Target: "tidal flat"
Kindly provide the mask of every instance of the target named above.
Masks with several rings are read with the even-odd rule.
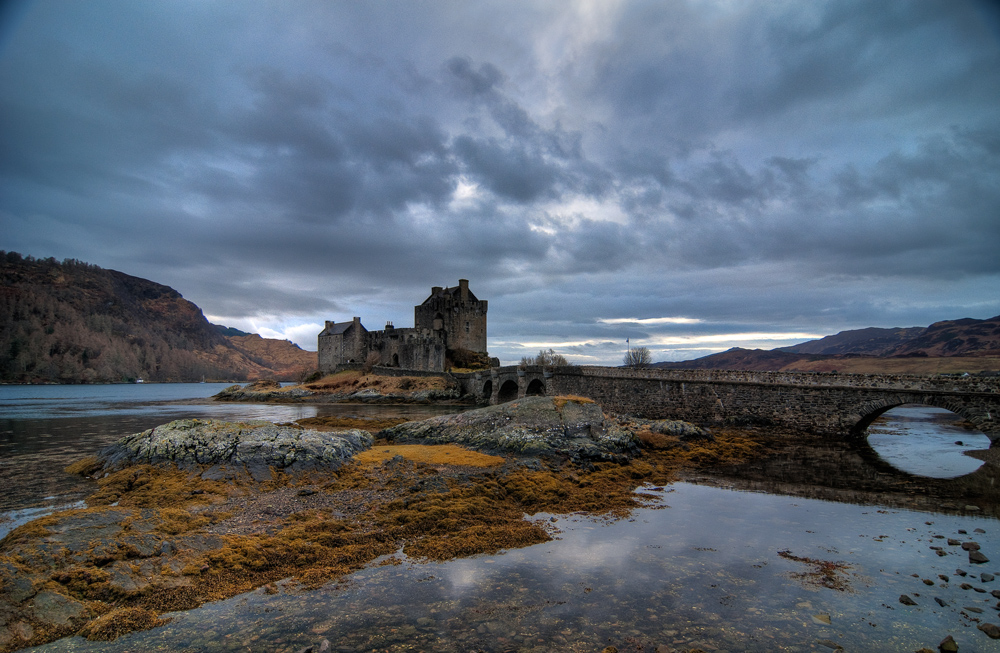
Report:
[[[745,458],[695,454],[682,465],[670,465],[670,479],[643,467],[620,476],[630,501],[613,504],[608,494],[593,494],[593,506],[545,505],[546,489],[520,485],[521,501],[533,492],[536,501],[522,506],[516,517],[524,532],[545,537],[458,555],[426,555],[436,547],[388,547],[352,572],[295,578],[294,569],[274,580],[251,582],[246,591],[180,611],[155,611],[167,623],[102,642],[69,635],[37,650],[124,651],[153,650],[249,650],[297,652],[305,648],[351,651],[386,650],[600,650],[612,646],[621,651],[868,650],[934,650],[943,638],[951,634],[963,652],[994,650],[997,643],[976,626],[997,621],[998,568],[991,562],[974,564],[962,545],[974,541],[987,558],[997,559],[997,522],[992,493],[954,479],[929,479],[897,471],[862,446],[752,429],[741,434],[768,446]],[[262,517],[243,524],[251,529],[282,523],[304,502],[330,500],[332,489],[291,483],[272,489],[271,499],[247,505]],[[450,473],[414,475],[426,493]],[[483,472],[451,470],[458,484]],[[384,468],[394,457],[365,463]],[[979,471],[981,477],[996,469],[989,461]],[[222,503],[208,503],[223,516]],[[915,605],[899,603],[905,593]],[[559,483],[549,487],[557,500]],[[473,522],[483,510],[468,513]],[[337,510],[334,501],[321,507]],[[420,464],[406,463],[416,473]]]

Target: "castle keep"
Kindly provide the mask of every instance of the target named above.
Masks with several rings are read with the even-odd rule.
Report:
[[[414,309],[414,328],[396,328],[389,322],[382,331],[369,331],[361,323],[360,317],[354,317],[352,321],[338,323],[327,321],[325,328],[318,336],[318,363],[321,373],[331,373],[343,365],[366,362],[371,352],[378,353],[379,365],[396,367],[404,369],[445,372],[447,351],[461,349],[487,354],[487,301],[478,299],[469,289],[468,280],[461,279],[458,286],[450,288],[432,287],[430,296]]]

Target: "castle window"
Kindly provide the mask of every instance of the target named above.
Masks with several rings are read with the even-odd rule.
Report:
[[[470,323],[467,321],[465,324],[465,332],[468,333],[470,332]]]

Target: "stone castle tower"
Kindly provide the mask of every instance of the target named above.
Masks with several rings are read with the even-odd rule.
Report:
[[[364,363],[372,352],[378,353],[380,365],[412,370],[445,371],[445,363],[448,350],[464,349],[483,354],[487,353],[487,318],[488,302],[477,298],[470,290],[468,280],[460,279],[458,287],[432,287],[430,296],[414,309],[414,328],[396,328],[390,323],[381,331],[368,331],[357,316],[350,322],[337,323],[328,321],[324,330],[318,336],[318,362],[321,373],[330,373],[345,365]]]

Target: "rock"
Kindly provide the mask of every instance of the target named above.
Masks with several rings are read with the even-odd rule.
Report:
[[[230,386],[213,396],[214,400],[223,401],[268,402],[294,402],[313,395],[315,393],[300,387],[283,389],[278,381],[268,380],[259,380],[244,386],[236,385]]]
[[[924,584],[929,586],[934,585],[934,582],[930,579],[923,579],[923,581],[922,581]]]
[[[844,650],[842,646],[831,640],[825,639],[817,640],[816,639],[816,643],[833,650]]]
[[[818,624],[825,625],[831,625],[832,621],[829,614],[817,614],[812,616],[813,622]]]
[[[172,463],[183,469],[199,466],[212,466],[206,473],[206,478],[224,478],[243,471],[260,480],[271,479],[270,468],[294,471],[334,470],[357,453],[369,448],[374,440],[368,432],[355,429],[336,433],[303,430],[289,426],[279,426],[266,421],[226,422],[214,420],[186,419],[171,422],[143,432],[125,437],[98,452],[98,459],[106,472],[134,464],[157,464]]]
[[[938,578],[945,582],[947,582],[950,580],[948,575],[943,574],[938,574]]]
[[[599,405],[557,397],[530,397],[503,404],[394,426],[377,433],[378,437],[399,443],[416,442],[431,444],[454,443],[487,453],[532,456],[567,456],[578,464],[593,461],[625,461],[638,452],[637,440],[634,433],[606,421]]]
[[[962,583],[961,585],[960,583],[960,588],[964,590],[968,590],[973,588],[972,584],[966,583]]]
[[[958,646],[951,635],[948,635],[939,643],[938,648],[941,653],[956,653],[958,650]]]
[[[7,597],[13,604],[18,604],[31,597],[35,594],[33,583],[27,578],[12,564],[6,561],[0,563],[0,587],[3,587]]]
[[[967,505],[963,507],[966,511],[975,512],[979,511],[981,509],[977,506],[973,505]]]
[[[962,609],[966,611],[971,612],[977,614],[982,614],[983,610],[980,608],[972,606],[964,606]]]
[[[961,544],[961,541],[953,538],[948,538],[947,541],[948,545],[953,546],[957,546]]]
[[[981,564],[989,562],[988,558],[978,550],[974,550],[969,552],[969,559],[970,563]]]
[[[935,602],[936,602],[942,607],[947,607],[948,603],[942,599],[938,597],[934,597]]]
[[[899,597],[899,602],[904,605],[913,606],[918,604],[909,596],[904,594]]]
[[[989,573],[983,572],[980,577],[982,582],[991,582],[995,579],[994,575]]]
[[[989,593],[995,598],[996,598],[1000,599],[1000,590],[993,590]]]
[[[968,573],[961,569],[956,569],[956,571],[955,573],[960,576],[965,577],[967,574]]]
[[[962,549],[967,551],[978,550],[982,547],[976,542],[972,541],[968,541],[961,544]]]
[[[945,551],[938,548],[935,552],[939,557],[943,557],[949,554]]]
[[[984,534],[987,532],[983,529],[981,528],[977,528],[972,532]]]
[[[41,592],[36,595],[29,606],[28,612],[39,622],[64,627],[73,625],[75,620],[85,614],[87,610],[83,603],[55,592],[46,590]]]
[[[994,624],[988,623],[981,623],[977,625],[977,628],[983,632],[988,636],[993,639],[1000,639],[1000,627]]]

